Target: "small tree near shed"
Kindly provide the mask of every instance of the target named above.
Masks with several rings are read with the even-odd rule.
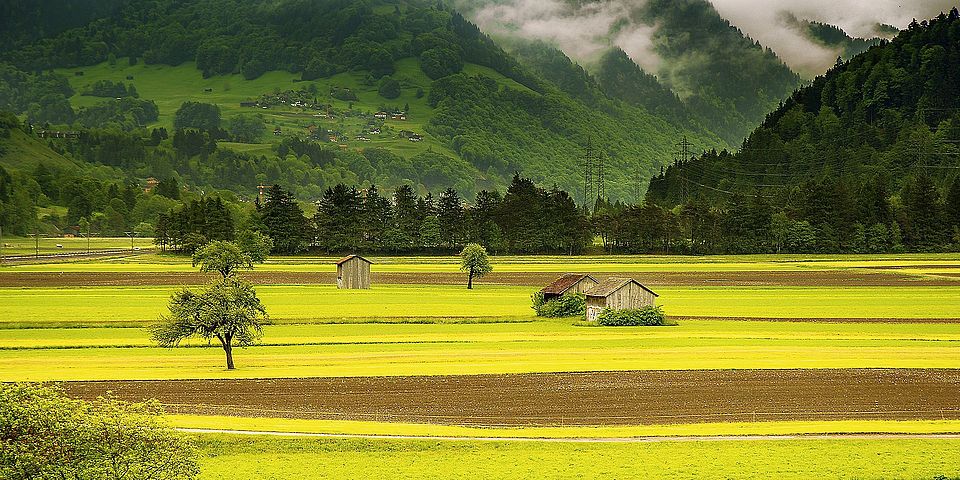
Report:
[[[185,288],[172,296],[169,305],[169,314],[161,316],[160,322],[152,327],[152,339],[162,347],[174,347],[184,340],[193,337],[198,337],[210,341],[214,338],[218,340],[225,353],[227,370],[235,369],[232,352],[234,346],[251,346],[262,336],[262,327],[269,321],[266,312],[251,284],[231,276],[220,280],[207,289],[198,293]]]
[[[493,270],[492,266],[490,265],[487,253],[484,247],[475,243],[470,243],[461,251],[461,271],[468,272],[468,281],[467,288],[472,290],[473,279],[482,277]]]
[[[262,334],[262,326],[268,322],[268,316],[253,287],[250,283],[237,278],[236,271],[242,268],[252,268],[252,255],[232,242],[214,241],[197,250],[193,258],[194,265],[200,265],[203,272],[218,272],[222,277],[205,289],[197,292],[186,289],[180,290],[171,297],[169,305],[169,314],[161,316],[159,322],[152,327],[152,338],[160,347],[174,347],[187,338],[198,337],[211,341],[216,338],[225,352],[227,369],[235,369],[232,353],[233,346],[246,346],[254,344]],[[261,251],[258,257],[265,258]]]

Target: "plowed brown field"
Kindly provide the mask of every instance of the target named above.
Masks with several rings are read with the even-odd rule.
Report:
[[[812,271],[790,272],[768,271],[692,272],[603,272],[591,274],[598,278],[610,276],[632,277],[652,286],[960,286],[960,278],[949,278],[942,276],[916,276],[892,272],[882,273],[851,270],[836,271]],[[193,272],[186,273],[156,272],[0,272],[0,287],[116,286],[195,285],[209,282],[214,276]],[[332,272],[296,272],[254,271],[241,274],[257,285],[277,285],[336,284],[336,274]],[[372,279],[373,284],[402,284],[457,285],[464,283],[464,275],[457,273],[418,273],[396,272],[381,273],[373,272]],[[519,286],[544,286],[555,280],[559,274],[550,272],[494,272],[483,278],[483,283]]]
[[[502,375],[225,380],[72,382],[64,384],[69,395],[90,399],[109,391],[120,398],[130,400],[157,398],[172,412],[242,416],[358,420],[497,426],[550,425],[622,425],[803,420],[878,419],[891,420],[960,419],[960,370],[900,369],[843,369],[835,370],[793,370],[647,371]]]

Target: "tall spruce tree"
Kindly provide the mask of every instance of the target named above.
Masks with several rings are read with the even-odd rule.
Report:
[[[303,251],[309,246],[310,240],[309,228],[303,211],[291,194],[278,185],[273,185],[267,192],[266,199],[260,210],[260,214],[268,236],[274,240],[274,253],[285,254],[295,254]]]

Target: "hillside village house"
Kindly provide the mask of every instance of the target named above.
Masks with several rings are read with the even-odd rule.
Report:
[[[541,291],[544,301],[549,301],[557,298],[565,294],[569,294],[584,293],[601,283],[591,276],[586,274],[574,274],[568,273],[563,275],[550,284],[543,288]]]
[[[337,285],[338,289],[370,289],[370,266],[372,262],[358,255],[350,255],[337,262]]]
[[[655,305],[656,299],[659,295],[632,278],[610,277],[586,292],[586,321],[596,321],[600,313],[605,309],[617,310],[636,309]]]

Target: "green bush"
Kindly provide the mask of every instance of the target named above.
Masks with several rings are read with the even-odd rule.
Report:
[[[617,310],[605,309],[598,317],[598,323],[603,326],[662,326],[667,324],[667,319],[661,307],[649,306],[638,309],[629,309]]]
[[[537,316],[554,318],[583,316],[585,312],[585,295],[581,293],[570,294],[566,294],[549,301],[544,301],[542,292],[537,292],[532,295],[532,307],[536,312]]]

